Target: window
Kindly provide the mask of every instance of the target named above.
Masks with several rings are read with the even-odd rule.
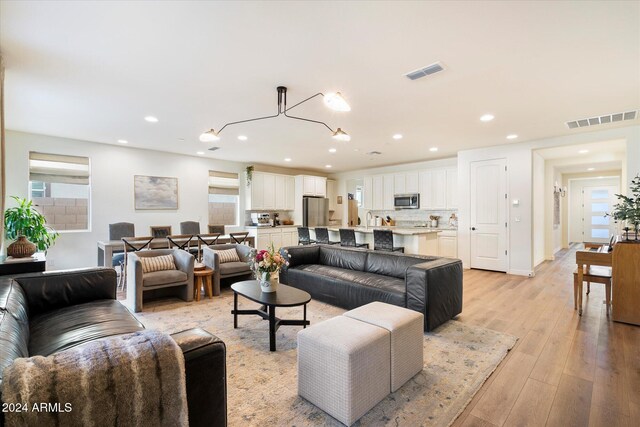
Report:
[[[226,225],[237,226],[239,223],[239,181],[237,173],[233,173],[209,171],[209,192],[208,201],[209,225]]]
[[[30,197],[39,212],[43,214],[49,226],[59,232],[70,231],[89,231],[89,223],[90,175],[89,158],[83,157],[29,152],[29,187]]]

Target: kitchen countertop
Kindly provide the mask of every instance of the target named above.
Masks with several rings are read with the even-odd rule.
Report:
[[[275,229],[282,228],[296,228],[301,226],[299,225],[280,225],[275,227],[267,226],[263,226],[247,225],[249,226],[245,226],[245,228],[250,229],[268,229],[277,228]]]
[[[353,229],[355,232],[366,233],[372,234],[374,229],[388,229],[392,230],[394,234],[403,235],[421,235],[438,233],[444,231],[444,229],[433,229],[427,228],[415,227],[375,226],[371,226],[367,228],[363,226],[353,227],[335,227],[329,226],[327,230],[337,232],[341,228]]]

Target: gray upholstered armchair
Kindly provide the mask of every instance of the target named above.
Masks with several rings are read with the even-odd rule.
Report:
[[[220,283],[221,279],[232,277],[248,276],[253,274],[250,265],[251,260],[255,257],[256,250],[246,245],[236,244],[221,244],[219,245],[213,245],[203,248],[203,263],[208,267],[214,269],[213,277],[214,281],[213,286],[213,295],[219,295],[220,291]],[[236,249],[240,261],[221,263],[220,258],[215,251],[218,250],[226,250],[228,249]]]
[[[192,301],[194,290],[194,256],[187,251],[176,249],[158,249],[156,250],[147,250],[129,253],[127,261],[127,285],[125,306],[137,313],[143,310],[143,296],[150,297],[177,296],[186,301]],[[173,256],[176,269],[156,271],[144,273],[140,257],[153,257],[169,254]]]

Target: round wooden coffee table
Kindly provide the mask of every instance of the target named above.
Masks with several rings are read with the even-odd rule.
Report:
[[[201,289],[205,284],[205,291],[206,295],[211,299],[213,295],[212,290],[212,281],[213,269],[207,267],[199,270],[194,270],[194,296],[196,301],[200,301],[201,297]]]
[[[279,284],[276,292],[266,293],[262,291],[259,282],[255,280],[239,282],[232,284],[231,288],[234,292],[234,308],[231,313],[234,315],[234,328],[238,328],[238,315],[257,315],[269,321],[269,331],[270,351],[276,351],[276,332],[279,327],[283,325],[296,325],[305,327],[311,323],[306,320],[306,305],[311,299],[310,294],[302,290],[287,285]],[[294,320],[280,319],[274,316],[276,307],[291,307],[303,305],[303,320]],[[241,295],[250,300],[258,303],[262,305],[260,309],[248,310],[238,310],[238,295]]]

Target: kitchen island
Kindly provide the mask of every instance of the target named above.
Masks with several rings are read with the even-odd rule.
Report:
[[[370,250],[374,248],[373,230],[378,229],[389,229],[394,232],[394,247],[404,247],[404,253],[421,255],[438,256],[438,233],[442,232],[442,229],[436,229],[416,227],[375,226],[363,227],[365,226],[351,227],[333,227],[329,226],[328,228],[331,241],[339,241],[339,228],[353,229],[356,234],[356,241],[359,243],[368,243]]]

